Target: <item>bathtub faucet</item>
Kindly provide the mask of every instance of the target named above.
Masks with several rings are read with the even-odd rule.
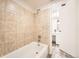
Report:
[[[41,40],[41,36],[39,34],[38,36],[38,46],[40,46],[40,44],[39,44]]]
[[[40,42],[41,38],[40,34],[39,36],[38,34],[38,42]]]

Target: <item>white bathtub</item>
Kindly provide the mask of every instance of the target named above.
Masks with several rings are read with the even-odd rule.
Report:
[[[3,58],[46,58],[48,54],[48,46],[44,44],[40,43],[39,42],[40,46],[39,47],[37,42],[33,42],[21,48],[16,50],[11,53],[9,53],[9,54],[4,56]]]

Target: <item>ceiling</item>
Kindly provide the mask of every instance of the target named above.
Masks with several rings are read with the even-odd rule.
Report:
[[[36,8],[41,7],[48,4],[52,1],[54,0],[17,0],[19,1],[23,3],[23,4],[27,4],[28,5],[32,8]]]
[[[23,0],[32,7],[36,8],[39,7],[43,6],[51,2],[51,0]]]
[[[63,0],[13,0],[16,1],[22,5],[24,5],[26,7],[27,6],[31,8],[32,9],[37,9],[48,5],[53,2],[54,3],[61,1],[65,1]]]

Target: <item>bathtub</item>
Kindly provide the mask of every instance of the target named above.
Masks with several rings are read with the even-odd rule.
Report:
[[[39,46],[37,42],[33,42],[25,46],[14,51],[4,56],[3,58],[46,58],[48,55],[48,46],[44,44],[40,43],[39,42]]]

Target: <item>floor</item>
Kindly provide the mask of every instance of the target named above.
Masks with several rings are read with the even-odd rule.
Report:
[[[74,57],[67,53],[59,49],[59,47],[55,46],[52,47],[53,50],[51,58],[74,58]]]

